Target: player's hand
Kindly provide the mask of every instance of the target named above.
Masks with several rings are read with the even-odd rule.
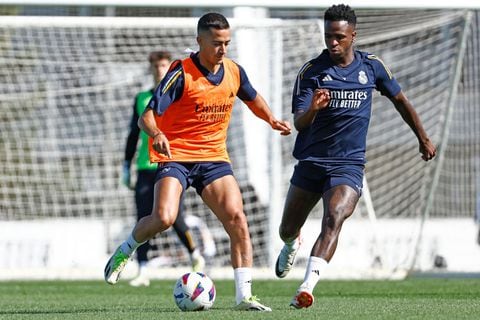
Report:
[[[422,159],[425,161],[428,161],[434,158],[436,154],[436,148],[434,144],[428,139],[425,140],[427,141],[421,142],[420,142],[419,146],[419,150],[422,155]]]
[[[130,161],[124,161],[122,169],[122,182],[124,185],[130,189],[132,189],[131,182]]]
[[[318,111],[326,108],[328,105],[330,101],[330,93],[328,89],[323,88],[315,89],[315,90],[313,94],[312,101],[310,105],[311,110]]]
[[[153,149],[159,153],[166,155],[170,160],[172,158],[170,150],[169,142],[166,136],[161,132],[160,132],[153,137],[153,141],[152,145]]]
[[[282,131],[280,133],[280,134],[285,136],[290,134],[291,132],[291,127],[289,122],[288,121],[284,121],[276,120],[276,119],[272,121],[271,126],[274,130]]]

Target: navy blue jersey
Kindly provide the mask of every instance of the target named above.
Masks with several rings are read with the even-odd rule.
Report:
[[[157,114],[161,115],[167,109],[169,105],[178,100],[183,95],[184,80],[182,64],[176,61],[175,61],[159,85],[155,90],[154,94],[147,107],[155,110]],[[243,68],[237,64],[240,72],[240,87],[237,93],[237,97],[243,101],[253,101],[256,97],[257,93],[251,84]],[[213,84],[218,85],[223,80],[224,74],[223,63],[219,68],[218,72],[214,74],[200,64],[198,53],[193,53],[191,57],[195,65],[208,80]]]
[[[354,61],[346,67],[336,66],[329,56],[328,50],[324,50],[318,57],[305,64],[299,72],[293,93],[292,112],[305,111],[309,109],[314,90],[318,88],[324,88],[329,89],[331,99],[327,108],[319,111],[311,125],[298,133],[295,144],[293,154],[296,159],[311,161],[360,164],[365,164],[366,137],[371,115],[372,94],[374,89],[378,90],[383,95],[390,97],[397,95],[401,90],[399,85],[383,62],[373,55],[359,51],[354,51]]]

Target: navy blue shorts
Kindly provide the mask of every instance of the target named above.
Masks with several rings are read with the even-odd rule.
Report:
[[[339,185],[347,185],[355,189],[360,197],[363,184],[364,165],[344,164],[335,164],[317,163],[309,161],[299,161],[295,167],[294,172],[290,181],[292,184],[298,187],[311,192],[323,194],[328,190]]]
[[[166,162],[162,163],[159,163],[156,174],[155,181],[156,182],[165,177],[174,177],[179,180],[184,190],[191,186],[195,188],[197,193],[200,195],[206,186],[215,180],[227,175],[233,175],[233,172],[231,164],[227,162]]]

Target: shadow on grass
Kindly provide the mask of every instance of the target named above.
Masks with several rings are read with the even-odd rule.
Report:
[[[52,309],[44,310],[20,309],[8,311],[0,310],[0,315],[13,315],[46,314],[44,315],[53,314],[78,314],[101,313],[110,313],[114,312],[119,313],[144,312],[168,313],[172,312],[176,312],[179,310],[175,308],[140,308],[126,308],[121,310],[108,308],[92,308],[84,309],[62,310],[59,309],[57,310]]]

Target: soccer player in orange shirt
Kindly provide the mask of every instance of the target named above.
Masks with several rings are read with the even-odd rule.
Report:
[[[229,23],[223,15],[216,13],[207,13],[199,19],[197,29],[198,52],[181,61],[174,62],[166,76],[162,81],[139,121],[139,125],[150,137],[150,161],[159,163],[156,176],[154,208],[151,215],[143,218],[138,222],[129,238],[119,246],[105,267],[105,280],[111,284],[115,284],[128,260],[138,246],[171,226],[176,219],[181,193],[192,185],[221,222],[230,238],[231,246],[231,261],[234,272],[236,292],[236,310],[272,311],[269,307],[262,305],[251,292],[252,247],[246,217],[244,213],[241,194],[231,166],[226,146],[226,136],[234,101],[237,96],[246,104],[253,113],[283,135],[290,135],[291,129],[289,122],[277,120],[273,115],[264,99],[253,89],[243,68],[230,59],[226,58],[227,48],[231,40]]]
[[[149,155],[149,148],[148,135],[139,129],[137,124],[140,116],[153,96],[155,87],[147,91],[140,92],[135,96],[132,115],[130,123],[130,128],[125,149],[125,158],[122,178],[123,182],[127,187],[131,188],[131,164],[136,153],[137,180],[134,187],[135,191],[135,201],[137,212],[137,221],[152,212],[154,195],[154,184],[156,176],[157,163],[150,162]],[[200,250],[193,239],[191,231],[186,223],[185,216],[183,212],[184,207],[181,201],[177,218],[172,226],[178,237],[189,253],[193,271],[202,271],[205,265],[205,260],[201,254]],[[153,51],[149,55],[150,70],[153,76],[155,86],[157,86],[164,77],[168,71],[171,63],[171,53],[167,51]],[[151,247],[148,241],[135,250],[139,267],[137,276],[130,281],[130,285],[137,287],[140,286],[149,286],[150,282],[147,271],[148,253]],[[137,151],[137,143],[140,142],[140,144]]]

